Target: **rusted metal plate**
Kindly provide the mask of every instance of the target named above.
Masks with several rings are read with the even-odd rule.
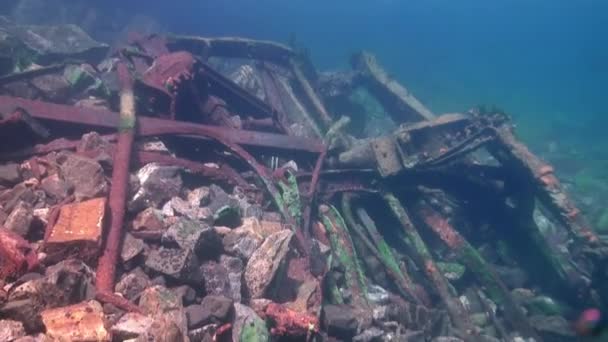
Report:
[[[374,152],[377,163],[377,167],[382,177],[394,175],[403,169],[400,157],[393,138],[390,136],[385,136],[383,137],[376,138],[371,141],[371,146]]]
[[[139,117],[138,122],[138,136],[170,135],[181,135],[200,139],[212,136],[220,136],[231,142],[241,145],[265,147],[286,150],[319,153],[324,149],[323,143],[319,140],[269,133],[241,130],[183,122],[145,117]],[[62,105],[7,96],[0,96],[0,112],[9,112],[18,107],[23,108],[33,117],[44,120],[83,125],[99,128],[106,128],[113,129],[117,127],[119,120],[119,114],[110,111]]]
[[[46,242],[46,251],[50,253],[59,253],[61,254],[70,253],[73,248],[74,252],[83,257],[88,257],[96,255],[101,245],[104,218],[106,209],[106,198],[96,198],[79,203],[64,205],[61,209],[57,221],[53,227]]]
[[[89,301],[70,306],[46,310],[41,313],[41,317],[46,330],[46,336],[53,341],[78,341],[101,342],[112,341],[111,334],[106,327],[106,323],[105,318],[101,304],[95,301]]]

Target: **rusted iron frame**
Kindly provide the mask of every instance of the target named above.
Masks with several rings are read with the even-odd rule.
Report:
[[[327,154],[327,149],[324,149],[319,155],[314,168],[310,185],[309,190],[306,196],[306,202],[304,206],[304,223],[303,230],[305,235],[310,236],[312,235],[312,229],[311,225],[312,219],[312,209],[315,202],[315,197],[318,183],[323,164]]]
[[[287,136],[280,134],[241,130],[192,123],[145,117],[139,117],[138,122],[138,136],[181,135],[201,139],[215,139],[220,138],[224,143],[263,147],[312,153],[319,153],[323,151],[324,147],[323,143],[318,140]],[[119,118],[117,113],[103,110],[68,106],[7,96],[0,96],[0,111],[8,111],[21,107],[33,117],[38,119],[62,122],[111,129],[117,126]]]
[[[264,64],[265,63],[260,63],[260,72],[265,93],[269,103],[271,107],[275,109],[273,113],[273,120],[282,128],[284,133],[289,132],[288,128],[288,124],[286,120],[286,116],[283,105],[279,94],[277,89],[276,80],[268,69]]]
[[[119,79],[121,86],[121,109],[120,122],[118,126],[118,138],[114,156],[112,175],[112,183],[109,196],[110,218],[110,226],[106,236],[103,252],[99,259],[96,274],[96,298],[119,307],[130,311],[134,308],[123,298],[114,295],[116,272],[123,236],[123,230],[128,189],[130,163],[133,144],[135,137],[136,116],[135,111],[135,97],[133,91],[133,79],[124,62],[119,62],[117,69]]]

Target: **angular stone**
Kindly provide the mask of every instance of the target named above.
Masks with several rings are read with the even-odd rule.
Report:
[[[188,193],[187,198],[189,204],[194,207],[202,207],[206,206],[210,203],[211,193],[209,187],[200,187],[195,189],[194,189]]]
[[[219,324],[228,322],[232,319],[234,312],[234,304],[232,300],[222,296],[215,296],[209,295],[202,299],[201,305],[192,305],[186,308],[186,315],[188,319],[188,325],[189,329],[198,328],[208,324]]]
[[[242,277],[244,270],[244,264],[242,260],[238,258],[222,255],[220,258],[220,264],[227,270],[228,274],[228,279],[230,286],[230,294],[228,297],[233,299],[237,303],[241,302],[242,281]]]
[[[0,165],[0,184],[11,186],[16,184],[20,182],[21,178],[19,169],[19,165],[15,163],[10,163],[8,164],[4,164]]]
[[[8,320],[0,320],[0,341],[4,341],[9,342],[13,341],[21,337],[24,337],[26,334],[24,327],[22,323],[18,321]]]
[[[238,200],[229,196],[223,189],[216,185],[210,185],[210,202],[208,206],[213,216],[216,225],[223,225],[233,227],[240,225],[240,205]]]
[[[144,251],[145,243],[140,239],[135,238],[130,234],[127,233],[125,236],[122,247],[121,256],[122,263],[126,263],[134,259]]]
[[[57,221],[51,230],[47,242],[45,251],[49,254],[54,254],[63,255],[70,252],[76,252],[78,255],[87,260],[96,256],[100,248],[106,207],[106,198],[97,198],[79,203],[64,205],[60,210],[59,216]]]
[[[146,165],[138,171],[137,176],[139,180],[140,187],[133,197],[128,206],[130,211],[139,211],[147,207],[158,208],[168,200],[179,195],[182,189],[182,180],[180,174],[181,168],[169,166],[162,166],[155,163],[151,163]]]
[[[100,196],[106,195],[109,188],[104,174],[104,170],[98,162],[89,158],[73,154],[67,154],[66,158],[61,164],[61,170],[63,177],[74,189],[74,194],[76,201],[80,201]]]
[[[378,328],[374,327],[367,329],[353,338],[353,342],[363,342],[382,341],[382,339],[381,339],[384,335],[384,331]]]
[[[190,305],[195,303],[197,299],[197,294],[195,290],[190,286],[186,285],[183,285],[176,288],[174,288],[170,289],[180,297],[182,298],[182,301],[184,305]]]
[[[85,300],[90,299],[94,297],[94,283],[95,273],[90,267],[80,260],[76,259],[67,259],[47,268],[45,272],[44,280],[48,283],[57,286],[63,293],[63,297],[70,303],[76,303]]]
[[[71,189],[69,183],[62,179],[58,173],[54,173],[44,178],[41,182],[41,189],[45,192],[47,196],[55,201],[55,203],[59,202],[66,198],[69,194]]]
[[[117,323],[112,326],[111,331],[114,337],[121,340],[134,339],[146,334],[146,333],[152,326],[154,322],[153,318],[148,316],[137,313],[127,313],[121,317]]]
[[[104,315],[102,305],[95,301],[90,301],[70,306],[46,310],[41,313],[43,323],[46,329],[46,334],[50,339],[59,340],[84,341],[111,341],[111,334],[106,328]]]
[[[22,182],[15,186],[11,189],[0,194],[0,206],[2,206],[6,212],[11,212],[16,205],[21,201],[33,204],[36,198],[32,185],[26,182]]]
[[[207,261],[201,265],[200,269],[203,276],[205,292],[209,295],[211,295],[231,297],[231,293],[232,291],[229,277],[228,272],[225,267],[221,264],[215,261]]]
[[[108,169],[113,165],[113,152],[112,147],[109,142],[96,132],[90,132],[83,135],[76,149],[77,153],[86,155],[99,163],[105,168]]]
[[[183,218],[178,220],[175,224],[171,225],[163,235],[162,240],[165,245],[188,249],[193,249],[200,258],[204,259],[209,259],[216,258],[222,251],[222,246],[221,239],[217,232],[206,224],[198,221]]]
[[[249,295],[252,299],[264,297],[266,290],[274,278],[277,271],[285,261],[289,248],[290,243],[294,235],[292,231],[288,230],[283,230],[269,236],[259,248],[254,252],[246,266],[244,277]]]
[[[152,285],[148,275],[139,268],[138,268],[128,273],[123,275],[116,285],[115,291],[120,293],[126,298],[130,300],[135,298],[147,288]]]
[[[107,100],[106,100],[102,98],[91,97],[87,97],[89,98],[82,99],[78,101],[74,104],[75,107],[86,108],[88,108],[98,110],[106,110],[106,111],[110,110],[110,106]]]
[[[222,240],[223,249],[230,255],[238,257],[246,261],[250,258],[258,247],[262,244],[263,240],[264,239],[252,232],[245,229],[237,228],[226,234]]]
[[[265,322],[257,314],[253,309],[239,303],[234,303],[235,313],[235,318],[232,331],[232,341],[255,341],[266,342],[270,341],[270,335]]]
[[[140,299],[139,305],[144,314],[150,315],[156,320],[145,338],[150,341],[185,341],[185,336],[187,336],[187,319],[183,307],[182,300],[174,293],[163,286],[158,285],[145,289]]]
[[[161,231],[166,228],[161,211],[153,208],[148,208],[138,214],[132,224],[133,230],[138,231]]]
[[[5,221],[4,223],[4,227],[23,237],[25,237],[29,234],[33,219],[33,211],[32,207],[28,202],[20,201]]]
[[[345,340],[351,340],[356,335],[358,326],[357,317],[353,309],[346,305],[325,305],[323,308],[323,323],[329,335]]]
[[[201,282],[202,278],[198,269],[199,261],[193,250],[188,248],[180,249],[160,247],[159,249],[153,250],[150,252],[146,261],[146,266],[169,277],[189,283],[197,284]]]
[[[52,102],[63,101],[69,96],[69,92],[70,86],[66,80],[62,75],[58,74],[48,74],[46,75],[39,76],[31,80],[31,84],[39,91],[43,94],[45,100]]]
[[[7,213],[0,207],[0,226],[2,226],[8,217]]]
[[[174,197],[163,206],[162,211],[163,215],[168,216],[184,216],[192,220],[196,220],[203,221],[209,223],[213,222],[213,216],[209,208],[203,207],[193,206],[188,202],[178,197]]]

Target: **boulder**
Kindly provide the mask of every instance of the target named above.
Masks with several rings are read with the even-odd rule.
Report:
[[[246,266],[244,277],[250,299],[263,298],[267,289],[271,283],[280,267],[285,263],[287,255],[289,251],[289,246],[294,235],[293,231],[287,230],[283,230],[269,236],[259,248],[254,252]]]
[[[19,201],[19,202],[7,218],[4,223],[4,227],[21,236],[25,237],[29,234],[33,219],[33,210],[31,204],[23,201]]]
[[[163,220],[163,216],[160,210],[152,208],[147,208],[139,213],[134,220],[132,224],[133,230],[138,231],[161,231],[166,228],[165,224]]]
[[[236,302],[234,305],[235,311],[235,317],[232,332],[232,341],[241,341],[246,342],[251,341],[266,342],[270,341],[270,335],[265,322],[257,314],[254,310],[249,307]]]
[[[358,325],[357,316],[353,309],[346,305],[325,305],[323,308],[323,323],[325,328],[329,335],[345,340],[351,340],[357,333]]]
[[[192,305],[186,308],[186,315],[188,319],[188,325],[189,329],[195,329],[210,324],[222,324],[231,321],[234,315],[234,304],[231,299],[221,296],[207,295],[202,301],[200,305]]]
[[[131,200],[128,205],[129,210],[136,212],[148,207],[159,208],[168,200],[181,194],[183,184],[180,173],[181,169],[177,167],[169,166],[164,166],[154,163],[150,163],[141,168],[137,173],[137,177],[139,181],[139,188]]]
[[[209,295],[222,296],[231,297],[232,291],[228,271],[221,263],[212,260],[206,262],[201,265],[200,269],[203,276],[205,292]]]
[[[173,279],[179,280],[186,283],[196,284],[202,282],[202,277],[198,268],[199,262],[197,257],[192,248],[173,248],[159,247],[161,248],[150,251],[145,263],[146,267],[163,274]]]
[[[67,154],[60,167],[63,177],[74,189],[74,194],[76,201],[80,201],[100,196],[104,196],[108,194],[109,187],[104,174],[104,170],[98,162],[90,158],[73,154]]]
[[[242,260],[238,258],[222,255],[220,258],[220,264],[227,270],[228,274],[228,278],[230,289],[228,297],[233,299],[236,303],[241,302],[242,282],[242,278],[244,270],[244,264]]]
[[[136,269],[128,273],[123,275],[118,282],[115,287],[115,291],[120,293],[126,298],[130,300],[135,298],[143,292],[147,288],[151,286],[151,281],[148,276],[144,271],[137,267]]]

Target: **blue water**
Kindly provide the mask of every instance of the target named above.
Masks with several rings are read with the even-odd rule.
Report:
[[[544,127],[538,130],[538,139],[558,139],[566,133],[568,139],[588,137],[603,138],[598,125],[608,123],[608,112],[605,108],[605,87],[608,82],[608,1],[595,0],[563,1],[538,0],[474,1],[427,0],[409,1],[378,0],[374,1],[352,0],[313,1],[293,0],[220,0],[214,1],[185,1],[148,6],[148,10],[171,31],[207,35],[236,35],[287,42],[292,32],[301,44],[309,48],[315,65],[321,70],[347,68],[350,54],[363,48],[373,52],[390,72],[435,112],[462,111],[478,104],[494,104],[510,113],[529,129],[535,125],[555,125],[555,129]]]

